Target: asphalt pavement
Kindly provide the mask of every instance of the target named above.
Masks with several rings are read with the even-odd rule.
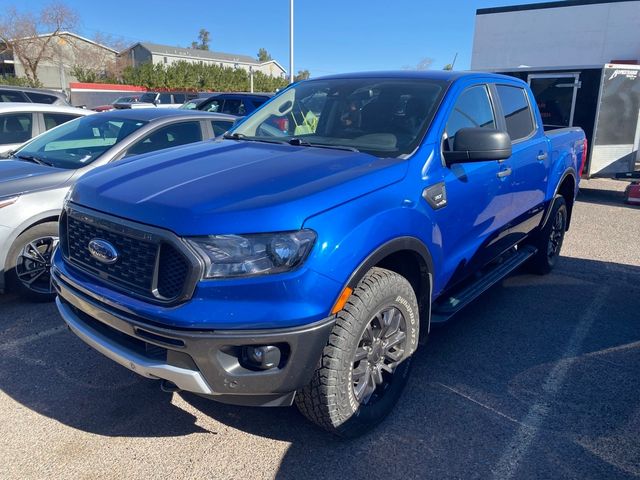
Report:
[[[623,182],[596,180],[584,182],[557,269],[545,278],[519,272],[501,282],[443,327],[436,328],[418,352],[411,379],[396,410],[379,428],[358,440],[338,440],[309,424],[294,408],[259,409],[227,406],[188,394],[161,393],[157,382],[139,377],[98,354],[65,329],[53,304],[28,304],[11,295],[0,296],[0,478],[208,478],[256,480],[264,478],[435,479],[623,479],[640,478],[640,208],[622,204]]]

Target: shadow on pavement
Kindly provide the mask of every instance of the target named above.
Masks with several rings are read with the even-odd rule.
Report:
[[[634,209],[639,208],[636,206],[625,203],[625,196],[624,191],[598,189],[581,187],[577,199],[578,202],[611,206],[617,206]]]
[[[340,441],[310,425],[294,408],[268,409],[244,408],[223,405],[189,394],[181,395],[190,405],[221,423],[246,432],[291,443],[277,473],[278,478],[338,477],[347,478],[505,478],[519,471],[515,478],[633,478],[640,475],[640,375],[640,267],[564,257],[554,274],[545,277],[517,274],[494,287],[448,324],[433,330],[426,345],[418,351],[410,382],[394,412],[377,430],[357,440]],[[12,297],[0,300],[2,347],[0,353],[0,389],[26,407],[78,429],[107,436],[179,436],[203,430],[195,424],[195,416],[171,404],[169,395],[160,392],[157,383],[140,378],[96,353],[68,332],[44,334],[61,326],[53,305],[38,306],[31,316],[17,324],[14,319],[25,306]],[[20,338],[40,332],[42,337],[20,345]],[[221,435],[209,441],[225,441]]]

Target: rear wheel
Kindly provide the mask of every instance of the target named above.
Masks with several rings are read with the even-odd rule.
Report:
[[[9,252],[6,272],[9,289],[29,300],[42,302],[51,301],[56,297],[52,286],[50,273],[52,254],[58,243],[58,224],[54,222],[47,222],[35,226],[24,232],[16,239]]]
[[[409,282],[397,273],[374,267],[365,276],[354,291],[344,309],[340,312],[312,381],[297,394],[296,403],[301,412],[312,421],[326,430],[344,437],[354,437],[373,427],[385,418],[398,400],[407,380],[411,365],[411,354],[415,351],[418,342],[419,318],[416,296]]]
[[[531,244],[536,247],[538,251],[531,259],[529,263],[529,267],[534,273],[543,274],[547,274],[554,268],[558,261],[567,225],[568,213],[566,203],[563,197],[559,196],[555,200],[550,215],[546,224],[534,238]]]

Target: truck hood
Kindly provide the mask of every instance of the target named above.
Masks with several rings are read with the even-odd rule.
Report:
[[[408,161],[396,159],[382,159],[368,154],[339,150],[228,140],[213,142],[203,142],[138,157],[109,169],[99,168],[84,176],[75,186],[72,197],[74,203],[136,221],[169,229],[179,235],[235,234],[293,230],[300,228],[307,217],[398,181],[406,174]]]
[[[74,170],[62,169],[31,163],[26,161],[6,159],[7,160],[0,160],[0,198],[7,196],[11,196],[30,192],[55,188],[65,183],[74,174]]]

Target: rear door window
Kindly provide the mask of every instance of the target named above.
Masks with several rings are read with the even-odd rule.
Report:
[[[32,113],[13,113],[9,114],[0,115],[0,144],[17,144],[25,142],[32,137],[33,115]]]
[[[136,155],[160,150],[176,146],[197,142],[202,140],[202,133],[199,121],[190,121],[186,122],[180,122],[162,127],[148,134],[129,148],[125,155],[126,156]]]
[[[56,96],[35,92],[24,92],[30,100],[35,103],[52,104],[60,99]]]
[[[186,100],[186,95],[182,93],[183,94],[175,94],[173,95],[174,99],[174,103],[179,103],[181,104],[185,102]]]
[[[535,126],[532,113],[525,90],[519,87],[503,85],[496,85],[498,96],[504,113],[507,131],[510,136],[512,141],[520,140],[529,136],[535,132]]]
[[[476,127],[495,129],[496,127],[495,117],[488,91],[486,85],[479,85],[468,88],[461,93],[456,102],[447,122],[445,130],[447,137],[446,147],[452,150],[455,136],[460,129],[465,128],[478,128]]]
[[[172,102],[171,94],[167,93],[163,93],[159,95],[159,103],[162,104],[171,104]]]
[[[22,92],[7,90],[0,90],[0,102],[30,102],[27,98]]]
[[[46,111],[43,115],[46,130],[50,130],[50,129],[74,119],[79,117],[77,115],[54,113],[46,113]]]

